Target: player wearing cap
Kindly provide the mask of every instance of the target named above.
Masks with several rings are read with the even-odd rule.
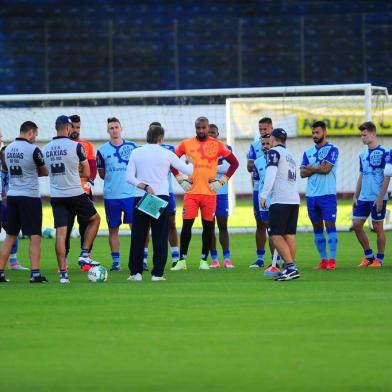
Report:
[[[298,216],[300,200],[296,185],[296,163],[291,154],[286,148],[285,144],[287,137],[286,131],[281,128],[277,128],[272,131],[270,138],[271,148],[268,152],[267,159],[267,167],[264,185],[260,197],[260,207],[266,208],[268,195],[271,195],[271,204],[269,208],[269,224],[268,231],[274,246],[285,262],[284,270],[279,274],[275,280],[280,281],[285,281],[299,278],[300,276],[295,264],[296,244],[295,238]]]
[[[363,249],[365,255],[358,267],[382,267],[383,263],[386,240],[383,223],[386,214],[387,196],[387,192],[389,181],[389,176],[384,176],[384,171],[386,164],[390,159],[390,151],[378,143],[376,126],[371,122],[365,122],[359,128],[361,135],[362,142],[367,146],[359,155],[360,174],[358,179],[353,202],[353,228],[356,234],[357,238]],[[370,214],[377,237],[377,254],[375,259],[368,237],[363,228],[365,222]]]
[[[270,134],[273,128],[271,118],[265,117],[260,119],[258,124],[260,136],[260,138],[251,144],[247,157],[247,168],[248,172],[252,173],[253,193],[253,209],[256,222],[256,231],[255,235],[256,243],[256,261],[250,265],[250,268],[258,268],[264,266],[265,246],[267,239],[267,224],[261,213],[259,205],[259,183],[258,174],[254,166],[254,161],[264,155],[264,152],[261,144],[261,140],[266,134]]]
[[[122,223],[132,225],[135,187],[126,181],[125,175],[130,156],[132,152],[137,146],[131,141],[122,139],[122,127],[119,119],[112,117],[107,119],[107,131],[110,137],[110,141],[99,147],[97,154],[97,166],[99,175],[104,181],[104,188],[103,193],[106,218],[109,229],[109,243],[111,250],[112,264],[111,271],[121,271],[120,252],[119,228]]]
[[[54,218],[54,225],[56,229],[56,253],[60,274],[60,283],[69,283],[69,279],[67,271],[65,252],[67,225],[71,216],[75,215],[81,219],[89,221],[86,231],[84,241],[78,261],[81,268],[86,271],[94,265],[100,264],[91,259],[89,255],[89,250],[96,235],[99,227],[100,217],[91,201],[83,190],[80,181],[80,177],[89,178],[90,172],[89,165],[82,145],[69,139],[72,128],[71,120],[67,116],[63,115],[58,117],[55,123],[57,134],[43,149],[43,153],[45,161],[49,169],[51,202]]]
[[[81,120],[78,115],[70,115],[70,119],[72,123],[72,130],[70,134],[70,139],[81,144],[83,146],[90,169],[90,174],[88,178],[81,177],[80,179],[82,187],[87,196],[93,201],[92,187],[93,187],[97,171],[95,151],[93,144],[85,139],[80,138]],[[78,220],[81,246],[83,246],[85,234],[89,221],[79,216],[77,219]],[[74,226],[75,215],[71,216],[67,226],[66,247],[67,260],[70,247],[70,238],[73,226]]]
[[[315,145],[304,152],[300,171],[302,178],[308,178],[306,192],[306,198],[308,214],[313,226],[314,236],[314,242],[320,256],[321,262],[314,268],[333,270],[336,268],[336,256],[338,239],[335,225],[337,209],[336,184],[336,171],[339,152],[337,147],[327,141],[327,135],[326,124],[321,121],[316,121],[312,126],[312,135]],[[326,228],[330,254],[328,258],[326,242],[324,234],[324,224]]]
[[[229,235],[227,227],[229,212],[228,183],[226,184],[217,191],[216,202],[216,209],[214,221],[213,233],[210,254],[211,252],[212,262],[209,268],[219,268],[220,264],[218,260],[218,253],[216,247],[215,224],[216,219],[219,231],[219,240],[222,247],[224,263],[223,264],[224,268],[235,268],[231,261],[231,257],[229,245]],[[218,163],[217,174],[218,179],[225,175],[229,167],[228,162],[220,156]],[[219,137],[219,132],[218,127],[214,124],[210,124],[208,135],[213,138],[218,139]],[[232,150],[231,146],[227,145],[226,146],[231,152]]]
[[[21,125],[19,137],[12,143],[8,145],[5,151],[5,161],[9,174],[9,188],[7,193],[8,213],[7,235],[1,252],[0,261],[0,282],[8,282],[3,271],[10,255],[12,247],[20,231],[25,235],[30,237],[29,255],[30,255],[31,276],[30,283],[42,283],[47,282],[46,278],[41,275],[40,268],[41,235],[42,227],[42,206],[39,189],[38,176],[48,176],[48,172],[41,151],[37,146],[33,144],[38,134],[38,128],[36,124],[30,121],[26,121]]]
[[[195,120],[196,136],[182,141],[174,152],[180,157],[185,155],[194,163],[194,171],[192,175],[186,179],[176,171],[172,170],[185,192],[183,210],[183,224],[180,237],[180,259],[176,265],[170,269],[176,271],[184,270],[187,268],[186,261],[188,249],[192,234],[192,227],[195,219],[198,215],[198,211],[200,208],[203,228],[202,235],[202,245],[201,258],[199,269],[208,270],[209,268],[207,260],[211,244],[213,229],[213,221],[216,208],[216,194],[219,189],[224,186],[237,169],[239,164],[233,153],[226,147],[224,143],[208,136],[209,126],[209,120],[205,117],[200,117]],[[230,165],[225,175],[218,179],[216,175],[219,157],[222,157],[228,161]]]

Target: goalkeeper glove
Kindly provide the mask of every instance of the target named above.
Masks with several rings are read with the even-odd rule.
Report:
[[[180,174],[179,173],[176,177],[176,178],[178,182],[185,192],[189,191],[191,189],[192,185],[192,181],[188,180],[190,179],[185,178]]]
[[[229,178],[225,175],[218,179],[217,178],[209,180],[209,187],[211,191],[216,192],[227,183]]]

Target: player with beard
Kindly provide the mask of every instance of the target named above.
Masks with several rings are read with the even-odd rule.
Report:
[[[90,169],[90,174],[89,178],[81,178],[81,184],[84,191],[87,195],[91,201],[93,201],[92,188],[97,173],[96,156],[94,147],[92,143],[84,139],[80,138],[81,121],[80,116],[76,115],[73,115],[69,117],[72,123],[72,130],[69,137],[72,140],[79,143],[83,146]],[[89,222],[88,220],[83,220],[83,218],[79,216],[77,219],[79,226],[79,230],[80,236],[81,246],[83,245],[85,237],[85,233]],[[70,220],[67,227],[66,245],[66,249],[67,261],[70,248],[70,238],[72,230],[74,224],[75,216],[70,216]]]
[[[199,269],[205,270],[209,269],[207,259],[211,244],[213,232],[214,217],[216,208],[216,192],[225,185],[239,166],[238,160],[223,142],[208,136],[209,130],[209,120],[205,117],[200,117],[195,120],[196,137],[184,140],[178,146],[175,151],[176,155],[180,157],[186,155],[188,159],[192,161],[194,165],[194,172],[189,178],[185,178],[176,171],[172,169],[173,174],[175,175],[179,183],[185,191],[183,209],[183,224],[180,237],[180,260],[171,270],[175,271],[186,270],[187,266],[186,261],[188,249],[192,234],[192,227],[195,219],[198,215],[198,211],[200,208],[203,228],[202,235],[202,247],[201,258]],[[218,162],[220,157],[224,158],[230,165],[225,175],[219,178],[216,177]]]
[[[316,121],[312,126],[312,135],[315,145],[304,152],[300,172],[302,178],[308,178],[306,192],[306,196],[308,215],[313,225],[314,237],[314,242],[322,261],[314,268],[333,270],[336,268],[336,256],[338,240],[335,223],[337,210],[336,181],[336,175],[337,163],[339,152],[337,147],[327,141],[327,135],[326,124],[322,121]],[[326,245],[327,241],[324,235],[324,225],[327,233],[329,249],[329,257]]]

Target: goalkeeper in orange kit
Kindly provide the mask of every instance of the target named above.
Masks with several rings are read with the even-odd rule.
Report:
[[[239,165],[238,160],[223,142],[208,136],[209,128],[209,120],[205,117],[200,117],[195,120],[196,136],[182,141],[174,152],[180,157],[185,155],[192,160],[194,167],[194,172],[188,179],[179,174],[176,170],[172,169],[179,183],[185,191],[183,209],[183,224],[180,237],[180,259],[177,263],[171,270],[176,271],[184,270],[187,268],[186,261],[188,249],[192,234],[192,226],[200,208],[203,228],[202,235],[202,247],[201,258],[199,269],[205,270],[209,269],[207,259],[211,244],[213,232],[214,218],[216,206],[216,192],[224,185],[234,173]],[[219,157],[223,157],[230,165],[225,175],[217,179],[216,176]]]

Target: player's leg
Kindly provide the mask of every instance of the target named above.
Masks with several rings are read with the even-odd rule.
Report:
[[[41,245],[42,221],[42,203],[40,198],[24,197],[20,201],[21,227],[23,235],[29,236],[30,240],[29,252],[30,260],[31,277],[30,280],[31,283],[43,283],[47,282],[47,279],[41,275],[40,267]]]
[[[68,209],[66,201],[66,198],[56,198],[52,197],[50,202],[51,202],[52,209],[54,220],[54,226],[56,230],[55,244],[55,248],[59,272],[60,278],[60,283],[64,284],[69,283],[69,278],[67,270],[66,257],[66,244],[67,228],[67,224],[70,218],[69,216],[71,212]]]
[[[362,246],[364,253],[364,257],[358,267],[366,267],[374,261],[374,256],[373,251],[370,246],[370,243],[368,237],[363,228],[366,220],[369,215],[370,215],[372,206],[372,202],[358,200],[356,206],[354,207],[352,221],[352,227],[361,246]]]
[[[327,234],[329,251],[329,257],[327,265],[327,270],[334,270],[336,267],[336,258],[338,242],[338,237],[335,223],[337,214],[337,199],[336,195],[328,195],[324,196],[321,196],[319,202],[321,210],[322,218],[324,222]]]
[[[264,266],[265,248],[267,237],[267,225],[263,221],[261,217],[260,207],[259,204],[258,191],[253,191],[253,207],[254,215],[256,222],[256,230],[255,234],[256,246],[256,261],[248,267],[253,268],[259,268]]]
[[[375,205],[374,205],[371,212],[372,222],[373,228],[376,233],[377,239],[377,254],[375,260],[369,264],[369,267],[381,267],[383,264],[385,247],[386,243],[386,239],[383,222],[385,217],[386,211],[386,207],[387,201],[384,201],[382,210],[378,212]]]
[[[295,237],[296,233],[299,209],[299,205],[293,205],[275,204],[270,207],[270,223],[269,232],[272,238],[273,243],[278,252],[285,261],[283,272],[274,280],[281,281],[286,281],[296,279],[300,277],[295,261],[296,251],[296,241]]]
[[[130,271],[130,275],[128,280],[133,281],[141,281],[143,272],[143,264],[144,246],[147,234],[150,228],[150,217],[146,214],[140,211],[135,207],[140,198],[136,198],[133,213],[133,223],[132,221],[133,229],[131,235],[131,242],[130,249],[128,266]],[[166,242],[167,244],[167,237]]]
[[[8,282],[8,281],[5,276],[5,267],[7,263],[12,247],[17,237],[17,235],[11,235],[7,233],[1,250],[0,259],[0,283],[4,283]]]
[[[97,234],[100,222],[100,217],[95,208],[92,202],[85,193],[78,196],[67,198],[68,208],[79,217],[80,216],[81,218],[89,221],[85,234],[84,242],[82,246],[80,256],[79,254],[78,262],[81,267],[84,271],[88,271],[91,266],[95,265],[99,265],[99,263],[91,259],[89,252],[95,238]]]
[[[191,240],[192,234],[192,228],[194,221],[198,214],[198,210],[199,206],[198,201],[195,195],[185,194],[183,204],[183,222],[180,237],[180,259],[175,266],[170,269],[174,271],[186,270],[186,262],[189,246]]]
[[[322,213],[321,209],[319,205],[319,197],[306,197],[307,211],[313,227],[313,233],[314,243],[320,258],[320,263],[316,266],[314,268],[319,270],[327,268],[328,262],[328,257],[326,243],[326,239],[324,233],[324,223],[322,217]]]
[[[216,219],[218,218],[214,218],[213,223],[212,236],[210,252],[212,261],[210,265],[210,268],[220,268],[220,264],[218,258],[218,253],[216,245],[216,240],[215,229]]]
[[[176,199],[174,194],[170,192],[169,197],[169,232],[168,237],[171,248],[172,267],[175,266],[179,259],[178,236],[176,226]]]
[[[120,252],[119,229],[121,222],[121,200],[117,199],[104,199],[104,204],[106,219],[109,231],[108,239],[111,252],[112,264],[110,271],[121,271]]]
[[[202,245],[201,258],[200,262],[199,269],[204,270],[210,270],[207,261],[208,255],[210,250],[214,227],[214,219],[216,208],[216,195],[198,195],[200,211],[201,211],[202,224],[203,228],[202,233]]]
[[[222,248],[223,254],[224,264],[223,264],[225,268],[234,268],[234,266],[231,261],[230,243],[228,229],[228,216],[221,216],[217,218],[217,223],[219,231],[219,238],[220,244]]]
[[[65,243],[66,251],[66,260],[68,266],[70,247],[70,241],[72,230],[74,225],[75,215],[70,213],[68,217],[67,228]]]
[[[161,215],[158,219],[151,219],[151,231],[153,247],[153,259],[152,280],[155,281],[164,280],[163,276],[168,254],[168,244],[169,222],[169,209],[165,208]]]

